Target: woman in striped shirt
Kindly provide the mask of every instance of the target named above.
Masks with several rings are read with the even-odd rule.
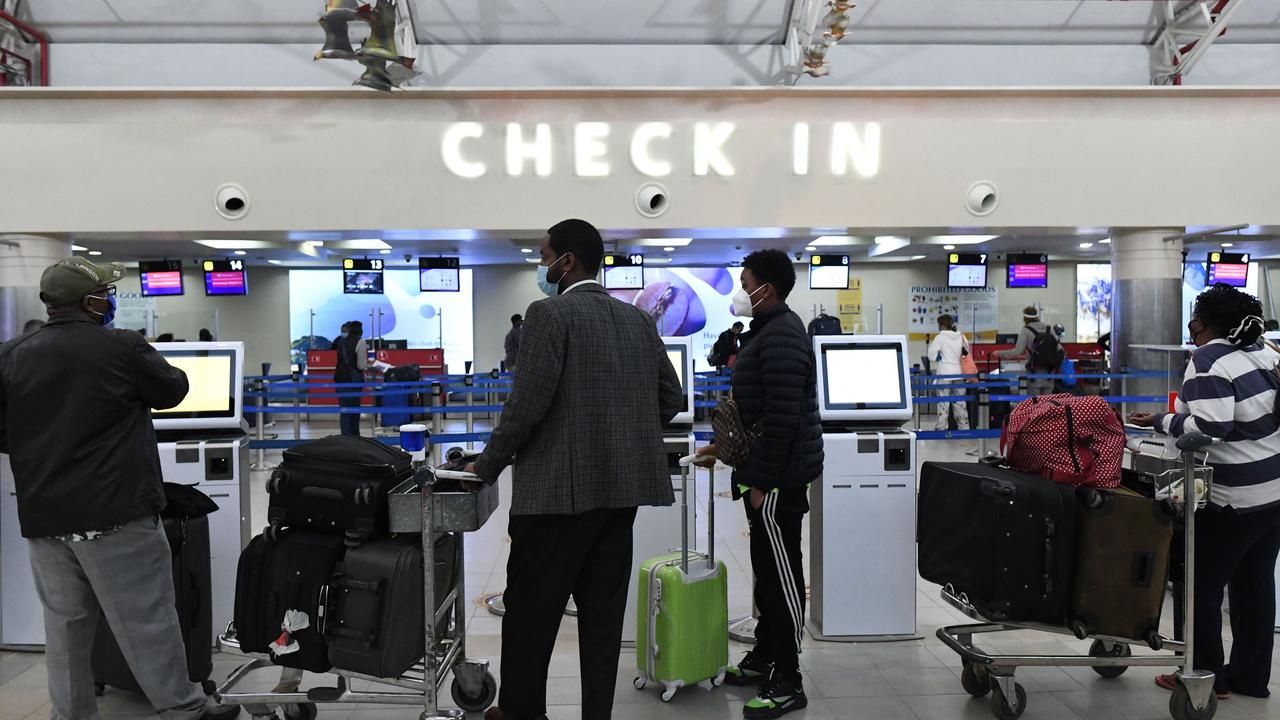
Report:
[[[1255,697],[1268,697],[1276,614],[1275,567],[1280,548],[1280,418],[1277,414],[1280,355],[1271,344],[1260,341],[1264,326],[1258,299],[1226,285],[1218,283],[1197,297],[1188,329],[1195,346],[1174,413],[1138,413],[1129,420],[1175,437],[1188,432],[1199,432],[1224,441],[1207,449],[1215,480],[1208,507],[1196,516],[1196,572],[1194,598],[1196,615],[1194,668],[1216,673],[1216,689],[1221,699],[1233,692]],[[1225,663],[1220,629],[1224,585],[1229,588],[1233,645],[1229,665]],[[1170,675],[1157,677],[1157,684],[1172,690],[1177,681]]]

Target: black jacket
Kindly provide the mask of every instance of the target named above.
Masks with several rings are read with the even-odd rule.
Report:
[[[784,305],[751,320],[751,340],[739,351],[732,379],[732,391],[745,426],[756,429],[760,436],[747,460],[734,474],[735,483],[764,490],[802,488],[820,476],[824,460],[823,444],[816,389],[816,366],[810,338],[801,319]]]
[[[136,331],[104,328],[85,314],[53,316],[45,326],[0,346],[0,452],[9,453],[16,484],[19,518],[23,537],[34,538],[105,529],[159,513],[165,504],[160,463],[150,408],[165,409],[178,405],[189,391],[186,374],[170,365]]]

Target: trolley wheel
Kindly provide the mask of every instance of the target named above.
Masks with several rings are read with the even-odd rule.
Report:
[[[633,680],[633,685],[636,690],[644,690],[647,685],[647,681],[643,678],[638,676]]]
[[[104,695],[106,687],[105,684],[96,682],[94,684],[94,695],[100,697]]]
[[[1132,651],[1129,645],[1118,645],[1115,649],[1108,651],[1102,641],[1095,640],[1089,650],[1090,657],[1132,657]],[[1109,667],[1093,667],[1094,672],[1104,678],[1112,679],[1117,678],[1124,674],[1128,668],[1123,666],[1111,666]]]
[[[1210,693],[1208,704],[1201,710],[1196,710],[1189,697],[1189,693],[1180,682],[1171,697],[1169,706],[1171,717],[1175,720],[1211,720],[1215,716],[1218,704],[1217,696],[1215,692]]]
[[[481,712],[487,710],[493,703],[497,696],[497,682],[492,673],[486,672],[479,694],[474,696],[467,693],[456,677],[453,681],[451,687],[452,698],[459,708],[467,712]]]
[[[282,712],[285,720],[316,720],[318,712],[316,705],[313,703],[300,703],[298,704],[291,704],[282,706]]]
[[[677,691],[677,688],[668,688],[660,695],[660,699],[665,703],[669,703],[674,697]]]
[[[722,669],[715,677],[710,680],[711,684],[713,688],[722,686],[724,684],[727,672],[727,671]]]
[[[1017,720],[1024,712],[1026,708],[1026,692],[1022,685],[1015,683],[1015,697],[1016,708],[1010,706],[1009,699],[1005,696],[998,683],[990,682],[991,694],[989,701],[992,714],[1001,720]]]
[[[978,665],[965,660],[961,675],[961,683],[966,692],[976,698],[985,697],[991,690],[991,682],[985,666]]]

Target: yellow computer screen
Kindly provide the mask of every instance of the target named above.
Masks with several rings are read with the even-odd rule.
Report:
[[[684,375],[685,371],[685,363],[683,351],[667,348],[667,353],[668,357],[676,371],[678,377],[682,388],[685,387],[686,380]]]
[[[153,410],[153,414],[160,416],[181,415],[191,417],[210,417],[234,413],[233,370],[231,353],[201,352],[197,354],[177,353],[164,353],[168,362],[186,373],[190,389],[184,400],[176,407],[161,411]]]

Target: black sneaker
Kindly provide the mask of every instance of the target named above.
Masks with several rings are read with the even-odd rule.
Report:
[[[740,686],[761,685],[767,678],[772,665],[761,657],[756,655],[754,651],[748,651],[738,665],[726,668],[725,683],[731,685]]]
[[[215,704],[209,703],[206,707],[201,716],[201,720],[229,720],[238,716],[241,712],[241,706],[237,705],[227,705]]]
[[[802,687],[802,681],[798,673],[793,676],[781,677],[776,671],[772,671],[768,679],[761,687],[757,697],[752,699],[744,706],[743,715],[748,720],[768,720],[779,718],[788,713],[805,708],[808,702]]]

